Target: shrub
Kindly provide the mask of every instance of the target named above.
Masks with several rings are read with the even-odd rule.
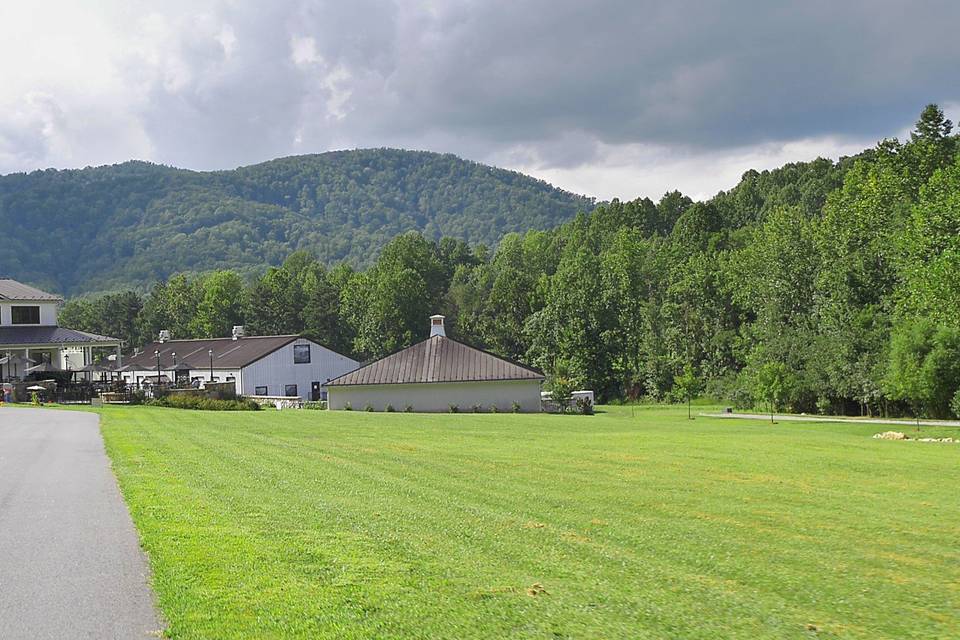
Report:
[[[497,405],[496,404],[492,404],[490,407],[490,412],[493,413],[499,413],[499,409]]]
[[[472,412],[475,413],[481,413],[482,411],[482,406],[479,404],[474,404],[472,407]]]
[[[576,400],[576,411],[583,415],[593,415],[593,404],[588,397],[578,397]]]
[[[369,403],[364,406],[364,411],[369,412],[373,412],[374,410],[374,408],[372,404]]]
[[[407,404],[404,409],[404,412],[408,413],[412,413],[414,410],[413,406],[409,404]]]
[[[705,386],[706,395],[728,402],[738,409],[749,409],[754,406],[754,402],[749,375],[730,372],[718,378],[711,379]]]
[[[302,408],[309,410],[324,410],[328,409],[326,401],[309,401],[303,403]]]
[[[958,389],[954,395],[951,404],[951,409],[956,417],[960,418],[960,389]]]
[[[344,402],[343,410],[346,411],[352,411],[352,406],[350,402],[346,402],[345,404]]]
[[[384,412],[393,412],[396,410],[395,409],[392,404],[387,404],[384,410],[386,411]]]
[[[172,394],[163,397],[150,400],[145,403],[151,406],[156,406],[183,409],[218,411],[255,411],[261,408],[259,404],[249,399],[222,400],[208,398],[196,395],[186,395]]]
[[[452,413],[458,413],[459,409],[458,405],[454,404],[450,404],[449,407],[449,412]]]
[[[515,401],[511,403],[511,412],[514,413],[519,413],[521,410],[521,405],[517,402]]]

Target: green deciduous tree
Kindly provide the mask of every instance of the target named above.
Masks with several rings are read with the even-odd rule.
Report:
[[[675,396],[686,400],[688,409],[688,419],[692,419],[692,399],[700,392],[701,386],[700,382],[695,373],[692,366],[688,364],[684,368],[683,372],[675,378],[674,382]]]
[[[200,300],[193,321],[190,326],[191,337],[229,337],[233,326],[243,324],[242,308],[244,295],[244,284],[239,275],[231,271],[216,271],[199,280]]]
[[[897,239],[901,254],[900,263],[903,279],[897,292],[898,308],[903,315],[920,315],[932,318],[941,323],[960,325],[960,158],[951,165],[935,173],[927,185],[921,189],[919,200],[912,210],[905,232]]]
[[[939,326],[928,318],[901,321],[894,329],[891,343],[886,387],[891,398],[908,404],[916,417],[944,418],[951,414],[950,404],[954,395],[960,387],[960,328]]]
[[[770,409],[771,425],[774,421],[774,415],[777,407],[787,393],[791,376],[789,369],[783,363],[772,361],[762,365],[756,370],[753,381],[753,385],[755,397],[759,402],[767,403]]]

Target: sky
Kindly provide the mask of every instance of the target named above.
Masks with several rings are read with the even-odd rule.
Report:
[[[657,198],[672,188],[701,199],[734,185],[745,170],[772,168],[787,162],[854,154],[885,137],[905,137],[925,103],[937,102],[954,121],[960,116],[959,2],[864,0],[750,1],[414,0],[139,1],[135,0],[0,2],[0,174],[44,168],[76,168],[140,159],[192,169],[226,169],[288,155],[367,147],[398,147],[439,151],[528,173],[568,190],[605,199]]]

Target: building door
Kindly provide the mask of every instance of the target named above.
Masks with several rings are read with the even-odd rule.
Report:
[[[321,384],[318,380],[311,383],[311,401],[319,401],[321,398]]]

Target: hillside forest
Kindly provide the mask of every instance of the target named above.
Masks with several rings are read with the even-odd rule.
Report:
[[[768,406],[800,412],[948,417],[960,415],[960,159],[952,126],[936,105],[926,107],[908,140],[887,139],[856,157],[791,164],[767,172],[748,171],[736,187],[700,203],[673,191],[661,199],[606,203],[555,228],[507,234],[493,250],[450,237],[435,240],[413,231],[391,239],[366,270],[343,263],[330,268],[307,246],[252,278],[229,270],[159,280],[145,296],[131,291],[69,301],[62,312],[62,325],[123,338],[133,348],[169,328],[177,338],[229,335],[231,325],[243,324],[253,334],[301,333],[366,361],[424,339],[431,313],[448,315],[448,335],[543,369],[550,385],[592,388],[605,402],[626,399],[679,400],[705,392],[737,406]]]
[[[494,245],[505,232],[551,228],[574,217],[578,210],[591,209],[594,202],[525,175],[464,160],[453,155],[394,149],[363,149],[288,157],[227,171],[198,172],[135,161],[114,165],[73,170],[46,170],[0,176],[0,224],[5,242],[0,244],[0,265],[3,275],[68,295],[144,288],[178,273],[202,273],[219,269],[234,269],[246,277],[256,275],[267,265],[278,265],[293,251],[306,248],[328,266],[343,262],[365,269],[390,238],[413,229],[434,240],[448,235],[472,243]]]

